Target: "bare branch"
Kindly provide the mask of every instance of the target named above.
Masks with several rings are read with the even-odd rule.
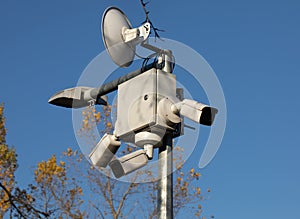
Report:
[[[101,216],[102,219],[106,219],[105,218],[100,208],[95,205],[92,203],[91,202],[92,207],[93,207],[98,211]]]
[[[20,216],[26,219],[26,218],[21,211],[15,204],[13,200],[13,197],[11,193],[10,194],[10,190],[9,192],[6,187],[0,182],[0,186],[8,196],[9,200],[8,200],[12,206],[18,213]]]
[[[144,22],[149,22],[151,26],[152,31],[153,30],[155,37],[156,39],[156,37],[160,39],[160,36],[158,32],[163,32],[165,31],[157,28],[156,28],[150,19],[149,14],[150,14],[150,10],[149,12],[146,7],[149,3],[151,1],[145,2],[143,1],[145,0],[140,0],[140,2],[146,17]]]
[[[111,209],[112,213],[115,219],[116,217],[117,219],[117,215],[118,215],[115,210],[113,202],[113,195],[111,185],[111,181],[110,177],[107,177],[107,182],[106,187],[107,185],[107,191],[109,195],[109,198],[108,203]]]
[[[117,215],[119,215],[126,199],[127,197],[130,193],[132,189],[133,188],[134,188],[136,183],[135,182],[136,179],[138,174],[136,173],[132,181],[128,187],[128,188],[124,194],[123,195],[118,207],[117,211]]]
[[[32,211],[35,215],[36,217],[41,218],[40,214],[47,218],[48,217],[50,216],[49,213],[45,212],[39,210],[34,207],[32,206],[34,205],[29,204],[21,198],[15,197],[0,181],[0,186],[3,190],[8,196],[8,200],[7,200],[11,205],[17,212],[20,216],[21,217],[26,219],[27,217],[20,209],[15,203],[16,202],[20,204],[26,208],[28,212]]]

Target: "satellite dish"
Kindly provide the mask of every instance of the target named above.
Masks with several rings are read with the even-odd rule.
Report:
[[[110,7],[104,12],[102,20],[102,35],[105,46],[108,52],[112,59],[118,66],[122,67],[126,67],[130,66],[133,60],[136,53],[136,46],[147,39],[150,33],[150,24],[146,23],[141,26],[137,28],[132,28],[131,24],[125,14],[119,9],[115,7]]]

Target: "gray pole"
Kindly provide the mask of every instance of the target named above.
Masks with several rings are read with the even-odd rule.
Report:
[[[162,141],[162,145],[159,149],[159,168],[158,173],[159,177],[158,186],[158,202],[157,206],[158,210],[158,219],[173,219],[173,176],[172,172],[173,168],[173,139],[171,134],[166,134]],[[162,57],[162,62],[164,62],[164,66],[162,70],[171,74],[173,70],[173,62],[172,53],[170,50],[166,50]]]
[[[98,100],[98,98],[109,93],[118,89],[118,85],[127,81],[143,73],[152,68],[158,68],[156,62],[150,64],[145,66],[142,68],[127,74],[128,75],[125,75],[116,79],[97,88],[93,88],[91,91],[91,97],[92,97],[97,100]]]
[[[160,180],[158,182],[158,219],[173,219],[173,180],[172,171],[173,155],[172,148],[173,150],[172,136],[168,134],[164,136],[163,140],[163,144],[159,149],[159,176]]]

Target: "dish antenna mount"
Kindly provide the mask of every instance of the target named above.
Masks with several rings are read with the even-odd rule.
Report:
[[[116,64],[121,67],[127,67],[131,65],[136,54],[136,46],[140,44],[144,47],[151,50],[156,52],[160,52],[162,50],[157,48],[146,43],[149,36],[151,30],[151,26],[149,22],[147,22],[136,28],[133,28],[128,19],[126,15],[119,9],[115,7],[109,7],[104,13],[102,19],[102,37],[106,48],[110,56],[115,63]]]

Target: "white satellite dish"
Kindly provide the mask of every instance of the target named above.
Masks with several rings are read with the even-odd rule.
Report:
[[[102,20],[102,35],[105,46],[108,52],[112,59],[118,66],[122,67],[126,67],[130,66],[133,60],[136,53],[136,46],[147,39],[150,33],[150,29],[151,27],[149,23],[146,23],[141,26],[137,28],[132,28],[131,24],[125,14],[119,9],[115,7],[110,7],[104,12]]]

